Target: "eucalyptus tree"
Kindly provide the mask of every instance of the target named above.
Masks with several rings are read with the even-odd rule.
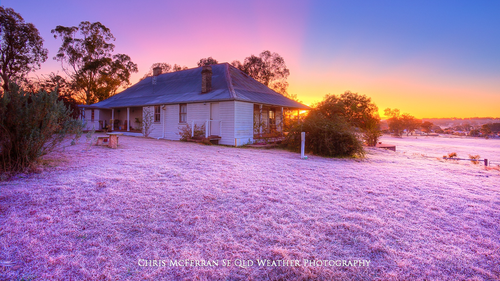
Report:
[[[32,71],[39,69],[42,63],[46,61],[48,52],[43,46],[43,40],[35,26],[31,23],[26,23],[20,14],[16,13],[12,8],[5,8],[0,6],[0,76],[3,90],[5,92],[9,90],[9,81],[22,78],[27,74]]]
[[[62,44],[54,59],[60,61],[63,69],[70,78],[79,99],[86,104],[92,104],[105,99],[115,94],[121,87],[128,86],[131,74],[138,71],[137,65],[131,61],[131,58],[125,54],[113,54],[115,46],[112,42],[115,38],[109,29],[100,22],[91,23],[87,21],[83,21],[77,26],[68,27],[62,26],[58,26],[51,31],[56,39],[60,37]]]
[[[287,79],[290,73],[290,72],[286,65],[284,58],[276,53],[272,53],[267,50],[261,53],[257,56],[253,55],[246,57],[242,64],[240,61],[233,61],[231,65],[241,70],[253,78],[277,92],[289,97],[287,90],[288,84]]]

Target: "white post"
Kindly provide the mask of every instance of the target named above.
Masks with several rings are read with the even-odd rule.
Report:
[[[163,130],[162,134],[164,140],[165,138],[165,132],[166,128],[165,130],[166,120],[166,105],[163,105],[161,109],[162,114],[161,118],[162,122],[162,132]]]
[[[259,133],[261,136],[259,137],[262,137],[262,111],[263,106],[262,103],[259,107],[260,112],[259,117]]]
[[[284,128],[284,109],[285,108],[281,107],[281,111],[280,124],[281,122],[280,129],[283,134]]]
[[[127,107],[127,131],[130,131],[130,109],[131,108]]]
[[[219,136],[223,135],[222,134],[222,121],[219,121],[219,128],[220,126],[219,131]]]
[[[304,155],[305,149],[305,132],[301,132],[301,159],[306,159],[308,158]]]
[[[208,138],[209,134],[208,136],[208,130],[209,120],[206,120],[206,122],[205,129],[206,129],[205,133],[205,137]]]
[[[192,124],[191,129],[192,131],[191,134],[192,132],[191,137],[194,137],[194,120],[192,120]]]
[[[111,117],[112,122],[111,127],[112,131],[114,131],[114,109],[112,109],[112,119]]]

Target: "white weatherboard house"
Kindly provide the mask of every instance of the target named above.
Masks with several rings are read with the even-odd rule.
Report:
[[[147,109],[153,113],[153,129],[149,137],[177,140],[181,139],[179,133],[182,126],[200,126],[205,125],[206,136],[218,139],[220,144],[238,146],[253,142],[255,138],[272,129],[276,131],[282,131],[283,110],[308,110],[307,106],[287,98],[280,94],[275,92],[238,69],[227,63],[223,63],[169,73],[161,74],[159,68],[154,69],[154,75],[141,81],[120,93],[98,103],[88,106],[84,106],[84,117],[88,129],[100,130],[109,124],[112,129],[126,131],[140,130],[140,122],[144,117],[144,113]]]

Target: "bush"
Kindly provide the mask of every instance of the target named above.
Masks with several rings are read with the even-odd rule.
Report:
[[[368,123],[362,131],[363,131],[363,139],[364,139],[367,146],[375,147],[379,139],[382,134],[382,132],[380,129],[380,123],[377,119],[372,122]]]
[[[0,99],[0,173],[13,172],[25,170],[30,167],[42,156],[53,150],[64,138],[67,134],[81,131],[83,126],[81,121],[71,118],[72,111],[66,107],[62,101],[58,99],[58,95],[56,91],[49,93],[44,91],[34,92],[28,92],[21,89],[15,84],[10,84],[10,91],[3,94]]]
[[[180,136],[180,140],[182,141],[186,141],[190,139],[203,139],[205,135],[205,126],[204,124],[200,126],[199,126],[195,124],[194,127],[194,134],[192,137],[192,127],[188,124],[182,126],[181,127],[180,125],[178,135]]]
[[[469,153],[469,159],[473,160],[471,162],[476,165],[479,164],[480,155],[470,155]]]
[[[306,140],[305,147],[306,151],[311,152],[317,155],[332,157],[344,157],[363,156],[364,154],[362,143],[358,138],[353,127],[348,124],[341,116],[326,118],[317,110],[312,110],[304,120],[302,124],[297,125],[291,129],[283,144],[287,148],[293,151],[300,151],[301,145],[301,137],[300,135],[302,131],[306,132]]]
[[[362,134],[362,137],[368,146],[375,146],[377,143],[379,138],[382,134],[380,128],[380,119],[378,115],[378,107],[367,96],[347,91],[340,96],[330,95],[325,96],[324,100],[320,102],[316,105],[316,109],[324,116],[333,120],[340,118],[352,127],[357,128],[358,132]]]

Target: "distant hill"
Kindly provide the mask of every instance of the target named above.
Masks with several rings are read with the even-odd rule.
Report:
[[[469,125],[474,126],[480,126],[484,124],[493,123],[500,123],[500,118],[493,118],[489,117],[483,118],[475,117],[477,118],[423,118],[422,120],[423,122],[428,121],[443,128],[452,127],[469,124]]]

